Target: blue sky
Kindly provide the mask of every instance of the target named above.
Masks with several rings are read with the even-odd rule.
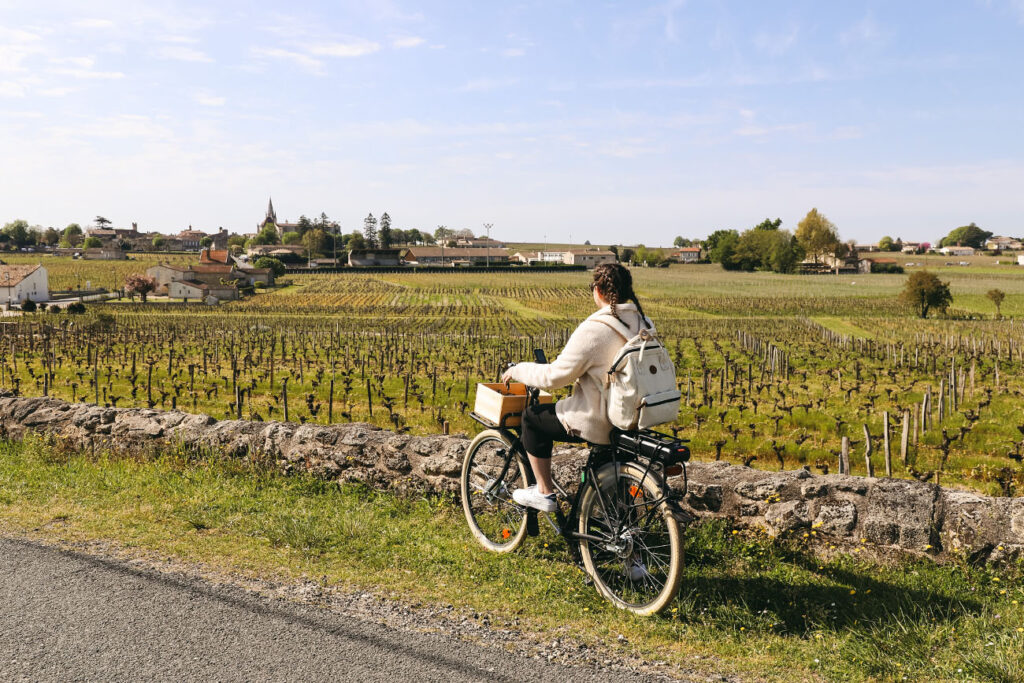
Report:
[[[490,221],[501,239],[668,244],[676,234],[696,238],[722,227],[744,228],[777,215],[790,230],[812,206],[827,214],[845,239],[933,239],[970,220],[999,234],[1024,235],[1024,0],[941,2],[505,2],[217,2],[0,2],[0,222],[19,217],[44,226],[88,221],[100,213],[120,225],[171,231],[187,227],[251,232],[272,194],[280,219],[327,213],[349,231],[360,227],[365,214],[389,211],[397,227],[475,229]]]

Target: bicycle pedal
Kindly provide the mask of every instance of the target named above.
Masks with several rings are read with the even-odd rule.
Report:
[[[526,528],[527,528],[527,536],[536,537],[540,533],[538,520],[536,511],[531,510],[527,512]]]

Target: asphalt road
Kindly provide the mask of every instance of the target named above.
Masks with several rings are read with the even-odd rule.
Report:
[[[400,630],[322,609],[262,597],[237,588],[225,587],[177,575],[137,569],[117,560],[101,558],[0,537],[0,681],[216,680],[221,681],[483,681],[582,681],[643,680],[638,674],[569,667],[464,642],[450,636]]]

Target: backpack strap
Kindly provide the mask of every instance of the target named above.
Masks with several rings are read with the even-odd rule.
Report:
[[[596,317],[591,320],[598,322],[605,325],[614,331],[618,336],[622,338],[624,344],[628,342],[628,339],[622,332],[609,322],[601,319],[600,317]]]

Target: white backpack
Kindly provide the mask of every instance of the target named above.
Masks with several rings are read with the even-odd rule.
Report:
[[[607,397],[607,414],[610,421],[615,427],[624,430],[646,429],[658,425],[675,421],[679,414],[681,394],[676,385],[675,368],[670,354],[657,337],[653,329],[641,329],[637,335],[629,339],[607,321],[599,320],[622,336],[625,343],[613,362],[608,372]]]

